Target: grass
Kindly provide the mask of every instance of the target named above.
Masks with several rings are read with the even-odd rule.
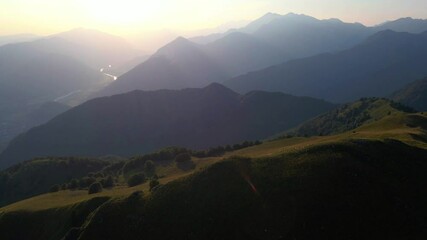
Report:
[[[86,203],[99,199],[103,199],[96,207],[96,211],[87,211],[84,224],[79,221],[78,227],[84,226],[83,239],[98,239],[91,234],[99,233],[99,218],[104,219],[122,217],[128,212],[122,224],[110,219],[112,226],[128,228],[127,224],[137,224],[127,218],[136,214],[148,214],[153,224],[174,223],[184,230],[187,226],[175,223],[181,219],[169,215],[171,211],[184,218],[188,214],[196,219],[211,216],[217,225],[230,220],[224,219],[209,210],[218,208],[217,204],[229,201],[230,205],[219,207],[228,209],[241,218],[242,222],[228,222],[249,232],[258,228],[245,220],[252,218],[243,211],[250,208],[261,217],[260,225],[268,223],[300,221],[291,208],[280,205],[275,201],[291,204],[296,209],[310,209],[320,211],[308,200],[317,199],[322,202],[333,199],[331,193],[336,194],[337,189],[327,189],[331,187],[340,189],[342,195],[327,205],[330,211],[338,211],[334,207],[341,206],[340,200],[347,204],[367,204],[380,190],[380,199],[373,202],[380,204],[383,200],[388,203],[387,194],[398,194],[399,198],[413,201],[411,189],[418,184],[414,179],[421,179],[416,163],[424,170],[424,164],[419,160],[418,149],[427,149],[427,118],[423,113],[403,113],[395,112],[377,121],[367,123],[360,127],[351,131],[330,136],[296,137],[268,141],[258,145],[228,153],[221,157],[203,158],[193,158],[195,169],[182,170],[172,161],[157,163],[157,174],[161,176],[162,192],[150,194],[148,182],[134,187],[118,186],[89,196],[86,191],[63,191],[41,195],[0,208],[0,227],[2,220],[11,224],[18,219],[32,219],[33,215],[56,216],[58,222],[62,223],[62,229],[54,234],[63,235],[69,227],[70,209],[81,209]],[[247,197],[247,202],[240,201],[240,195],[232,195],[237,190],[226,184],[230,182],[240,183],[234,187],[247,185],[252,181],[261,194],[255,198],[247,192],[239,192]],[[128,205],[127,199],[136,191],[142,191],[146,194],[143,201],[153,205],[141,208],[146,203],[142,202],[138,205]],[[367,197],[361,188],[354,193],[342,186],[347,180],[351,186],[367,186],[372,187]],[[233,156],[249,157],[253,159],[250,166],[241,165],[238,160],[226,160]],[[390,209],[394,209],[392,205],[378,206],[370,211],[385,213]],[[301,210],[300,214],[316,222],[324,217],[312,216],[310,212]],[[259,200],[274,206],[271,210],[259,208]],[[295,219],[283,218],[274,214],[282,211],[286,212]],[[342,176],[337,173],[351,171],[352,176]],[[188,210],[187,200],[194,204],[194,210]],[[360,183],[357,176],[365,176],[367,182]],[[283,198],[281,190],[295,198]],[[385,223],[398,226],[388,219],[382,219]],[[345,232],[337,229],[342,238],[346,238]],[[158,219],[156,213],[171,220]],[[269,210],[274,219],[264,216]],[[417,160],[408,162],[415,165],[405,165],[412,157]],[[213,204],[203,211],[203,204]],[[199,224],[191,220],[186,219],[188,224]],[[378,231],[385,231],[385,225],[381,225]],[[366,231],[375,231],[370,227],[364,226]],[[207,232],[198,232],[199,236],[206,236]],[[220,186],[212,185],[212,182],[221,182]],[[16,215],[16,220],[5,221]],[[240,178],[235,178],[235,170],[239,174]],[[347,219],[349,225],[354,224],[351,219]],[[212,199],[224,199],[224,201],[205,200]],[[231,205],[240,205],[235,210]],[[366,211],[365,208],[351,211]],[[154,229],[155,234],[164,234]],[[252,179],[245,177],[252,173]],[[374,181],[375,185],[371,186],[369,181]],[[225,195],[218,196],[214,194],[222,194],[223,189]],[[296,205],[296,199],[303,202]],[[238,180],[243,177],[245,183]],[[412,181],[403,180],[411,177]],[[187,210],[178,211],[180,207]],[[383,190],[388,192],[381,195]],[[201,201],[201,205],[194,202]],[[248,227],[241,226],[248,223]],[[422,223],[416,222],[414,226]],[[175,206],[172,201],[177,201]],[[283,229],[274,226],[269,227]],[[354,195],[358,193],[363,196]]]
[[[222,157],[214,157],[201,159],[193,158],[196,167],[194,170],[184,171],[175,166],[175,162],[160,162],[157,170],[157,174],[164,177],[159,180],[162,185],[188,175],[205,168],[215,163],[232,156],[236,156],[256,158],[265,157],[272,157],[283,154],[301,151],[313,146],[330,144],[344,141],[352,139],[371,139],[376,140],[395,139],[416,147],[427,149],[427,143],[414,138],[414,136],[423,136],[427,134],[423,124],[427,121],[426,116],[420,113],[416,114],[395,113],[380,120],[363,126],[352,131],[341,134],[320,137],[318,136],[305,138],[301,137],[296,137],[269,141],[259,145],[227,153]],[[63,207],[85,201],[95,197],[107,197],[114,198],[125,197],[136,191],[140,191],[149,192],[148,182],[144,184],[130,188],[126,186],[119,186],[112,189],[105,189],[100,193],[88,195],[86,190],[66,191],[45,194],[28,199],[0,208],[0,212],[21,211],[37,211],[55,207]]]

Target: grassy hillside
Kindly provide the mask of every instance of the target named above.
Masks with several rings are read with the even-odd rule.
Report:
[[[120,239],[230,239],[299,239],[358,239],[363,238],[386,239],[419,239],[426,234],[425,230],[427,209],[424,205],[427,195],[419,191],[427,182],[427,178],[424,173],[427,169],[427,118],[422,114],[395,112],[376,121],[366,123],[352,131],[330,136],[298,137],[281,139],[230,152],[220,157],[198,158],[193,157],[194,169],[181,169],[173,162],[158,162],[156,169],[161,185],[150,193],[149,182],[133,187],[120,185],[89,196],[86,190],[62,191],[42,195],[0,208],[0,231],[7,232],[4,239],[14,239],[17,235],[23,239],[58,239],[64,235],[75,239]],[[30,231],[10,231],[9,227],[19,222]],[[70,223],[72,213],[76,215],[75,222]]]
[[[109,162],[97,159],[75,158],[72,157],[68,158],[41,158],[21,163],[10,168],[0,172],[0,207],[13,202],[43,193],[48,192],[51,187],[56,184],[62,184],[69,181],[73,178],[80,178],[86,175],[90,172],[95,172],[100,171],[103,167],[107,166]]]
[[[380,98],[363,98],[358,101],[343,105],[335,110],[324,114],[304,123],[295,129],[288,132],[289,135],[304,136],[318,136],[336,134],[352,130],[365,124],[376,121],[390,115],[408,112],[406,113],[415,112],[412,109],[386,99]]]

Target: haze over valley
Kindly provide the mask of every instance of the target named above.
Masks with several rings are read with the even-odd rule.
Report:
[[[252,0],[210,1],[177,0],[143,1],[65,1],[42,0],[44,8],[34,1],[8,1],[0,5],[0,239],[29,239],[75,240],[94,239],[404,239],[425,239],[427,235],[427,194],[424,189],[427,182],[427,6],[424,1],[337,1]]]

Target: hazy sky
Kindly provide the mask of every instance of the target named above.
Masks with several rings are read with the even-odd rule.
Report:
[[[45,35],[78,27],[92,28],[118,34],[126,34],[163,29],[170,29],[189,30],[209,28],[231,21],[256,19],[267,12],[273,12],[283,14],[290,12],[301,13],[319,18],[339,18],[348,22],[360,22],[370,26],[388,20],[408,16],[419,18],[427,18],[427,0],[116,0],[0,0],[0,35],[12,34],[25,32]]]

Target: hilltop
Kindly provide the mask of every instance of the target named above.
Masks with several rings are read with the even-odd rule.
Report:
[[[411,113],[415,112],[413,109],[384,98],[363,98],[359,100],[348,104],[345,104],[334,110],[317,117],[304,123],[295,129],[288,132],[289,135],[304,136],[316,136],[329,135],[341,133],[355,129],[363,125],[377,121],[387,116],[402,113]]]

